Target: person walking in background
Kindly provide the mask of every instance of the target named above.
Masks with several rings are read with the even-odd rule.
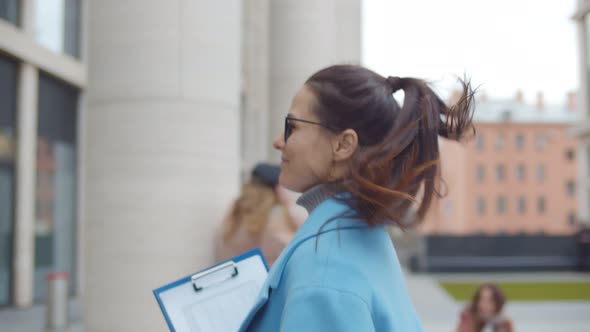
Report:
[[[468,306],[461,312],[458,326],[456,332],[514,332],[512,321],[503,311],[506,299],[502,291],[497,285],[491,283],[487,283],[479,286],[473,296],[472,300]]]
[[[354,331],[420,332],[422,327],[409,296],[397,256],[385,226],[392,225],[404,228],[412,226],[403,222],[403,218],[414,205],[418,219],[423,217],[438,189],[439,163],[438,136],[458,140],[473,134],[472,109],[473,91],[468,83],[462,82],[463,92],[455,105],[447,106],[423,80],[407,77],[384,77],[364,67],[352,65],[336,65],[321,70],[310,77],[295,95],[284,123],[283,133],[274,140],[273,145],[281,154],[280,184],[290,190],[303,193],[297,203],[308,210],[309,216],[273,266],[259,295],[239,331],[287,332]],[[404,90],[404,100],[401,107],[392,95],[399,90]]]
[[[234,202],[228,214],[218,228],[214,243],[215,260],[220,261],[229,259],[256,248],[260,248],[267,263],[271,266],[302,223],[306,215],[297,210],[293,194],[277,185],[280,170],[278,166],[259,162],[253,169],[250,180],[242,186],[240,195]]]

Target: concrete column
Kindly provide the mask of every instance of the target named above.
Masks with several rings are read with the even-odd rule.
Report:
[[[20,65],[18,77],[17,126],[16,186],[15,209],[14,265],[13,279],[14,283],[13,294],[15,305],[20,308],[30,307],[33,303],[34,291],[34,244],[35,203],[37,115],[38,91],[38,70],[32,64],[24,62]],[[34,5],[33,0],[22,0],[21,5],[21,31],[28,37],[33,38],[34,20]]]
[[[14,259],[14,286],[13,293],[15,305],[21,308],[30,307],[33,301],[34,259],[35,191],[36,167],[37,108],[38,76],[38,70],[30,64],[24,62],[20,67],[18,80],[17,121],[17,130],[16,189]]]
[[[242,135],[241,139],[242,169],[243,178],[247,179],[254,164],[268,159],[267,154],[271,145],[268,129],[269,121],[269,63],[270,31],[270,0],[245,0],[243,4],[243,32],[242,55],[243,59],[242,94]]]
[[[163,331],[168,328],[152,294],[154,289],[212,264],[212,245],[214,226],[223,216],[239,189],[239,122],[241,1],[174,0],[165,2],[153,0],[105,1],[89,1],[89,80],[86,99],[84,160],[86,165],[84,203],[86,239],[84,297],[86,332]]]
[[[360,0],[302,0],[298,1],[282,0],[271,1],[270,68],[270,139],[281,133],[284,119],[294,95],[308,77],[316,71],[328,65],[339,63],[360,63],[360,16]],[[278,154],[269,146],[269,154],[274,161],[278,161]]]

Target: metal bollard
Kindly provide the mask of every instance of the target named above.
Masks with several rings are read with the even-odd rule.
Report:
[[[46,327],[48,331],[65,331],[68,323],[68,285],[69,275],[65,272],[55,272],[47,274],[47,292],[46,315]]]

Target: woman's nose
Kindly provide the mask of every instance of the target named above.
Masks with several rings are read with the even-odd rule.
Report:
[[[273,146],[275,149],[281,151],[284,146],[284,140],[282,132],[281,134],[276,137],[273,142]]]

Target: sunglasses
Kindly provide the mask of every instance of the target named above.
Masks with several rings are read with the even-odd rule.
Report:
[[[335,129],[327,125],[317,122],[310,121],[302,119],[295,118],[291,116],[287,116],[285,117],[284,130],[284,142],[286,143],[288,138],[292,133],[292,127],[289,123],[289,121],[296,121],[311,124],[320,126],[330,130],[335,130]]]

